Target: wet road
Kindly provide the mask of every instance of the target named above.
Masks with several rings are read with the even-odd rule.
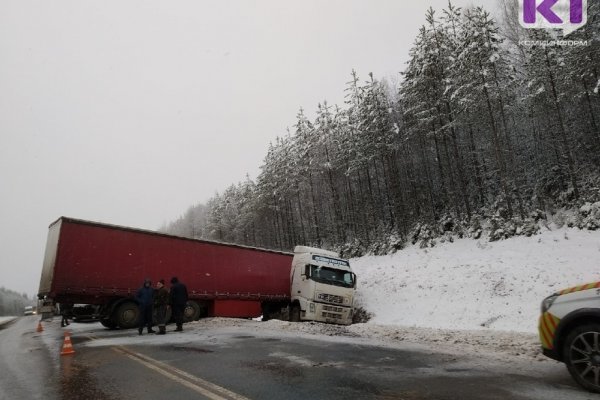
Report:
[[[433,352],[429,349],[410,346],[382,347],[369,345],[365,339],[306,337],[272,331],[252,331],[243,326],[222,328],[208,324],[192,324],[181,334],[170,333],[161,338],[146,334],[139,339],[134,331],[109,331],[96,324],[82,328],[74,326],[73,344],[77,354],[60,357],[61,332],[56,323],[49,323],[42,339],[51,350],[47,351],[39,344],[40,335],[30,332],[36,323],[29,318],[23,318],[2,332],[2,368],[10,368],[11,376],[0,380],[3,390],[8,385],[15,390],[5,392],[3,399],[119,399],[142,398],[150,400],[170,398],[219,400],[274,399],[302,400],[309,399],[402,399],[409,400],[432,399],[570,399],[577,400],[598,398],[577,388],[560,365],[545,364],[544,370],[522,363],[495,362],[473,355],[468,357]],[[41,384],[28,385],[27,376],[42,370]],[[18,342],[21,350],[13,349]],[[11,330],[17,335],[5,335]]]
[[[40,317],[34,316],[16,318],[13,322],[0,326],[0,400],[29,399],[53,399],[57,397],[57,390],[58,384],[55,380],[57,376],[57,371],[54,366],[55,365],[45,345],[40,340],[40,334],[35,331],[36,325]]]
[[[234,399],[278,399],[295,400],[318,399],[402,399],[406,400],[441,399],[586,399],[592,397],[575,386],[562,369],[555,370],[554,374],[542,379],[505,366],[470,367],[468,359],[413,350],[393,349],[362,344],[334,343],[327,341],[247,335],[242,332],[215,333],[219,338],[213,342],[210,334],[204,340],[166,346],[130,346],[116,352],[131,357],[117,368],[113,357],[107,357],[102,348],[85,348],[87,359],[94,367],[96,377],[103,382],[111,382],[111,386],[104,389],[115,398],[139,397],[150,391],[152,399],[175,395],[182,398],[206,398],[194,386],[207,387],[192,377],[201,377],[201,382],[209,382],[232,393],[228,395],[215,390],[217,398]],[[161,371],[173,375],[169,386],[148,384],[148,372],[164,382],[164,376],[158,376]],[[133,374],[136,363],[149,367],[139,360],[158,366],[156,370]],[[182,387],[181,381],[190,382],[191,386]]]

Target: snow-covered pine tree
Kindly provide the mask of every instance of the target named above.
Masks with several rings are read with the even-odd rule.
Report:
[[[546,126],[551,146],[557,154],[557,163],[555,167],[565,172],[571,187],[573,199],[579,198],[579,188],[576,173],[576,167],[573,152],[572,136],[567,133],[570,129],[565,112],[565,106],[561,100],[565,85],[570,84],[564,81],[564,63],[561,48],[542,46],[532,46],[527,49],[528,57],[526,66],[527,86],[530,90],[532,105],[536,110],[536,114],[547,120],[539,122]],[[532,40],[546,42],[553,40],[552,36],[544,30],[530,30],[529,34]]]
[[[462,89],[463,92],[468,92],[470,96],[469,100],[471,104],[467,107],[469,118],[480,114],[486,116],[491,142],[491,152],[497,174],[497,178],[509,218],[513,216],[513,195],[516,191],[515,178],[515,160],[508,120],[506,114],[503,85],[500,80],[504,75],[504,64],[500,62],[503,56],[500,46],[502,40],[498,35],[497,25],[481,7],[465,10],[462,28],[462,44],[459,50],[455,71],[457,78],[469,82],[468,89]]]

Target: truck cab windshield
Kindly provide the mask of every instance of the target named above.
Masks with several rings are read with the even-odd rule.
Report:
[[[311,279],[317,282],[339,286],[351,288],[355,286],[355,280],[353,272],[348,271],[314,265],[309,265],[309,275]]]

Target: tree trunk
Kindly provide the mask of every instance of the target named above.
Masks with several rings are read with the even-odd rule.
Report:
[[[558,97],[557,92],[554,75],[552,71],[547,48],[544,48],[545,58],[552,91],[554,105],[556,109],[559,126],[559,131],[567,164],[574,195],[577,200],[579,197],[579,191],[575,171],[574,161],[571,149],[569,145],[561,108]]]

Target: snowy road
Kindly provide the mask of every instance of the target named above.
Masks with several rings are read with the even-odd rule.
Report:
[[[44,361],[45,380],[61,384],[45,394],[45,399],[77,398],[118,399],[134,398],[161,399],[175,396],[179,398],[248,399],[433,399],[569,399],[578,400],[595,398],[574,385],[563,365],[538,356],[534,338],[528,335],[424,330],[359,324],[345,327],[313,323],[264,322],[215,318],[187,324],[183,333],[170,333],[164,336],[148,335],[138,336],[136,331],[110,331],[97,324],[71,324],[75,355],[59,357],[63,337],[58,318],[44,323],[44,333],[33,333],[36,321],[25,318],[2,332],[2,360],[15,351],[10,349],[18,343],[27,344],[10,360],[13,373],[25,377],[41,373],[38,363]],[[44,352],[47,348],[48,360],[37,360]],[[26,398],[16,393],[11,399]],[[10,382],[2,380],[2,390]]]

